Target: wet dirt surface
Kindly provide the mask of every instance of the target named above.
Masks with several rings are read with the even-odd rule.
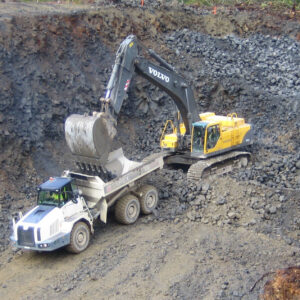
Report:
[[[111,223],[104,229],[97,231],[89,249],[80,255],[70,255],[62,250],[51,253],[35,253],[27,252],[17,255],[8,263],[1,267],[0,276],[2,282],[1,297],[8,299],[34,299],[41,298],[54,299],[59,296],[68,299],[77,298],[86,298],[91,299],[98,296],[102,299],[132,299],[137,297],[141,299],[188,299],[197,298],[208,299],[231,298],[256,299],[258,287],[253,293],[249,292],[254,283],[263,273],[285,265],[292,265],[298,257],[298,249],[292,246],[287,246],[285,242],[272,239],[263,234],[258,234],[242,228],[222,229],[216,227],[195,222],[181,222],[177,224],[166,222],[143,224],[143,218],[137,224],[126,228]],[[257,247],[263,250],[257,252]]]
[[[54,5],[0,4],[0,105],[0,144],[2,150],[0,156],[0,230],[1,243],[0,264],[0,299],[54,299],[60,298],[141,299],[257,299],[268,277],[257,283],[257,287],[249,291],[263,274],[277,269],[299,264],[300,208],[299,189],[300,185],[299,140],[295,136],[299,131],[299,35],[299,22],[285,15],[251,10],[220,8],[216,17],[210,11],[176,5],[163,5],[156,1],[142,9],[132,1],[125,1],[118,5],[100,0],[97,5],[80,7]],[[112,214],[107,225],[98,225],[90,247],[81,255],[70,255],[64,249],[47,254],[18,251],[10,247],[11,215],[20,210],[24,212],[35,204],[35,187],[51,175],[58,175],[66,168],[73,168],[73,163],[64,141],[63,123],[68,114],[90,112],[97,109],[111,71],[114,54],[121,40],[131,33],[136,34],[146,46],[153,48],[193,83],[199,111],[215,111],[224,115],[234,110],[253,124],[256,140],[251,150],[253,159],[246,169],[198,183],[187,181],[186,174],[180,170],[164,170],[149,177],[148,181],[158,187],[161,199],[156,215],[141,217],[134,226],[121,226],[115,222]],[[122,109],[118,125],[119,138],[116,144],[122,145],[128,158],[141,159],[148,154],[159,151],[160,131],[173,108],[169,98],[143,80],[136,78]],[[155,113],[139,111],[136,101],[148,95],[155,101]]]

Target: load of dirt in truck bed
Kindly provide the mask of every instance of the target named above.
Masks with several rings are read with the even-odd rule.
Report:
[[[284,11],[280,14],[263,10],[242,10],[238,7],[219,7],[215,16],[210,10],[174,3],[146,2],[142,9],[137,1],[99,1],[91,6],[75,6],[47,4],[0,4],[0,153],[0,251],[0,296],[4,298],[79,297],[128,298],[187,299],[256,299],[263,290],[264,279],[250,292],[251,287],[264,273],[298,264],[299,256],[300,219],[299,215],[300,161],[299,145],[300,75],[299,22]],[[201,182],[187,181],[184,170],[161,170],[147,180],[158,187],[161,200],[156,214],[141,218],[136,225],[127,227],[116,225],[112,216],[107,227],[99,225],[90,248],[79,256],[70,256],[62,250],[51,254],[35,254],[12,250],[8,242],[11,229],[10,217],[20,210],[25,212],[35,204],[35,187],[50,176],[59,175],[62,170],[75,167],[64,139],[64,121],[69,114],[99,111],[99,98],[104,94],[119,43],[132,32],[148,47],[152,48],[172,65],[192,83],[199,112],[212,111],[224,115],[235,112],[253,125],[255,142],[251,148],[252,160],[246,169]],[[140,160],[151,153],[159,152],[159,138],[165,121],[174,114],[174,104],[164,93],[140,78],[136,76],[118,120],[118,137],[114,147],[122,146],[128,159]]]

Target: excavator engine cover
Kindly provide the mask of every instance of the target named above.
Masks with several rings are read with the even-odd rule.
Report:
[[[116,132],[115,122],[110,115],[103,113],[98,113],[92,116],[74,114],[68,117],[65,122],[65,136],[67,144],[73,155],[75,155],[77,164],[79,164],[81,169],[86,169],[93,168],[91,169],[103,168],[107,162],[108,156],[111,150],[112,143]]]

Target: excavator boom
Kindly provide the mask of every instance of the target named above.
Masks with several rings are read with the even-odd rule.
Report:
[[[65,130],[66,140],[71,152],[75,155],[77,164],[81,169],[100,170],[104,170],[116,131],[116,120],[127,94],[134,73],[136,73],[164,91],[173,99],[179,110],[186,129],[186,134],[190,134],[192,130],[192,123],[199,119],[194,98],[193,92],[186,80],[177,73],[174,68],[156,53],[152,50],[145,47],[139,42],[135,36],[130,35],[121,43],[116,55],[115,62],[111,76],[106,89],[105,98],[101,98],[101,112],[91,116],[70,115],[65,122]],[[142,49],[146,50],[148,55],[158,62],[158,64],[153,63],[141,55]]]

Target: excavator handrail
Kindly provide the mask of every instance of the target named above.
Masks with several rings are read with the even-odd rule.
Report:
[[[176,129],[172,120],[171,121],[170,119],[166,121],[165,124],[165,125],[160,138],[160,142],[164,139],[165,135],[165,133],[167,129],[169,122],[171,125],[173,133],[174,132],[176,132]]]
[[[227,118],[228,117],[232,118],[230,119],[237,118],[237,113],[231,113],[227,114]]]

